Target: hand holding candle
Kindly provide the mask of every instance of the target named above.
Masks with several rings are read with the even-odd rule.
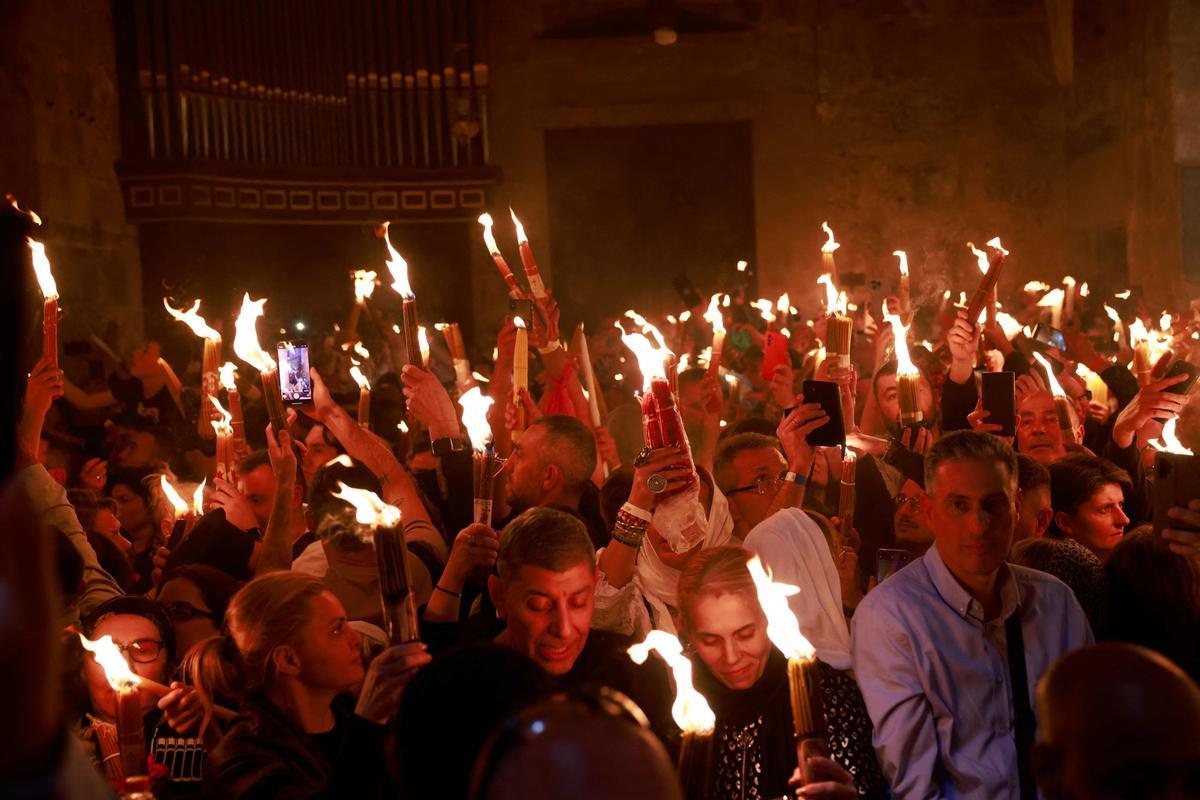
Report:
[[[286,421],[279,381],[278,365],[275,359],[263,350],[259,344],[256,328],[256,320],[262,315],[266,299],[253,301],[247,292],[244,296],[239,315],[235,323],[234,351],[239,358],[259,371],[264,397],[272,427],[277,432],[285,429]]]
[[[26,241],[30,250],[34,271],[44,299],[43,314],[43,357],[53,369],[58,367],[58,359],[57,328],[58,324],[58,302],[59,296],[55,280],[53,276],[50,263],[43,244],[28,237]],[[40,223],[34,214],[33,219]]]
[[[1079,444],[1080,440],[1078,431],[1079,423],[1073,404],[1056,378],[1052,367],[1047,358],[1034,350],[1033,355],[1044,368],[1052,395],[1062,437],[1064,444]]]

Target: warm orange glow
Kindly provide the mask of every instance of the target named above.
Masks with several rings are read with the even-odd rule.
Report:
[[[348,468],[354,467],[354,462],[348,455],[343,453],[327,461],[323,466],[339,465]]]
[[[644,664],[651,650],[657,652],[670,668],[676,688],[676,694],[672,707],[672,716],[677,726],[685,733],[709,734],[715,729],[715,715],[704,696],[695,689],[692,672],[693,668],[691,660],[683,654],[683,649],[677,637],[662,630],[655,629],[649,631],[644,641],[629,647],[627,651],[631,659],[638,664]]]
[[[357,302],[362,303],[373,294],[376,285],[377,273],[371,270],[360,270],[354,270],[353,277],[355,298]]]
[[[221,338],[221,334],[207,324],[206,320],[198,312],[201,302],[198,298],[189,309],[182,311],[175,309],[169,305],[164,296],[163,304],[168,313],[176,320],[184,323],[199,337],[218,342]]]
[[[838,307],[838,294],[830,273],[823,273],[817,280],[818,284],[823,284],[825,288],[825,310],[827,314],[831,314],[835,313]]]
[[[1054,308],[1059,307],[1063,304],[1065,297],[1065,291],[1060,287],[1049,291],[1041,298],[1037,302],[1037,307],[1043,307]]]
[[[40,242],[27,237],[26,241],[31,253],[33,266],[38,284],[44,299],[49,300],[57,299],[59,296],[55,280],[52,273],[50,262],[46,254],[44,245]]]
[[[747,565],[756,587],[759,603],[767,619],[767,635],[772,642],[787,658],[802,661],[812,660],[815,656],[815,649],[802,633],[797,620],[789,607],[787,597],[799,593],[799,587],[773,582],[765,570],[757,554],[749,560]]]
[[[419,349],[422,356],[423,363],[427,363],[429,361],[430,351],[430,347],[425,326],[418,326],[418,339]]]
[[[758,310],[765,321],[769,324],[774,322],[776,318],[774,311],[774,307],[769,299],[761,298],[750,303],[750,305]]]
[[[528,239],[525,233],[523,226],[512,208],[510,206],[510,215],[514,225],[517,240],[519,244],[524,244],[528,243]]]
[[[235,335],[233,346],[236,355],[242,360],[262,373],[276,372],[278,368],[275,359],[261,348],[256,329],[256,321],[263,313],[266,298],[253,302],[247,292],[244,296],[240,312],[235,322]]]
[[[133,671],[120,650],[113,641],[111,635],[105,635],[94,641],[89,640],[80,633],[79,636],[82,646],[93,654],[95,661],[100,665],[111,688],[118,693],[134,691],[142,682],[142,678]]]
[[[1086,297],[1090,296],[1090,291],[1089,284],[1085,281],[1080,285],[1079,290],[1079,295],[1082,297]]]
[[[1161,452],[1190,456],[1194,455],[1193,451],[1185,447],[1178,439],[1176,433],[1176,426],[1178,417],[1172,417],[1163,427],[1159,440],[1152,440],[1148,443],[1157,450]]]
[[[373,492],[348,486],[344,482],[338,481],[339,492],[331,495],[347,502],[355,508],[357,523],[375,528],[393,528],[401,522],[401,513],[399,509],[384,502]]]
[[[834,238],[834,233],[827,222],[823,222],[821,227],[827,236],[827,241],[823,244],[821,249],[822,253],[831,254],[841,246]]]
[[[1014,337],[1022,332],[1022,326],[1016,319],[1006,312],[1001,311],[997,311],[996,318],[1005,334],[1010,340]]]
[[[365,375],[362,371],[358,362],[352,362],[349,372],[352,378],[361,390],[365,390],[369,391],[371,387],[369,382]]]
[[[620,332],[623,343],[634,355],[638,363],[640,371],[643,377],[643,391],[649,393],[653,379],[666,379],[665,361],[669,352],[656,346],[642,333],[626,333],[620,321],[614,324]]]
[[[789,294],[786,292],[779,296],[776,304],[776,308],[780,314],[786,314],[790,312],[790,307],[791,307]]]
[[[900,317],[889,312],[885,308],[883,316],[884,321],[890,323],[894,336],[894,351],[897,362],[897,375],[920,375],[919,371],[911,359],[907,339],[908,328],[904,325]]]
[[[737,272],[745,272],[748,267],[748,262],[744,260],[739,260],[736,264]]]
[[[1039,352],[1034,351],[1033,355],[1045,369],[1048,379],[1049,387],[1053,396],[1067,398],[1068,396],[1055,376],[1053,369],[1048,359]]]
[[[352,347],[353,351],[364,359],[370,359],[370,353],[361,342],[355,342]]]
[[[844,316],[849,313],[848,297],[846,291],[843,290],[839,292],[836,308],[836,312]]]
[[[237,391],[236,380],[236,366],[231,360],[219,368],[219,378],[221,386],[228,391]]]
[[[1119,299],[1128,300],[1131,295],[1131,291],[1132,290],[1128,289],[1120,293],[1115,294],[1114,297]]]
[[[494,221],[489,213],[482,213],[478,219],[479,224],[483,225],[483,237],[487,248],[492,256],[496,256],[500,254],[494,235],[493,230]]]
[[[491,397],[482,394],[478,386],[474,386],[459,398],[459,404],[463,407],[462,419],[475,452],[483,453],[493,441],[493,435],[488,419],[488,412],[494,401]]]
[[[989,267],[988,256],[986,252],[977,248],[972,242],[968,242],[966,246],[971,250],[977,261],[977,265],[982,274],[987,274]]]
[[[175,511],[176,519],[185,516],[189,510],[189,506],[179,493],[170,483],[165,473],[160,475],[160,486],[164,495]]]
[[[523,318],[518,315],[514,315],[512,319],[514,326],[519,329],[526,329],[527,326]]]
[[[218,419],[211,420],[213,427],[217,434],[232,435],[232,414],[224,408],[218,400],[215,395],[209,395],[208,398],[220,416]]]
[[[893,255],[899,259],[899,271],[902,276],[909,276],[909,266],[906,252],[902,250],[893,251]]]
[[[383,222],[383,238],[386,244],[388,255],[386,264],[393,279],[391,288],[407,300],[415,300],[415,295],[408,280],[408,264],[395,249],[390,241],[389,230],[390,222]]]
[[[640,326],[643,333],[649,335],[651,339],[655,342],[658,348],[669,352],[664,338],[658,328],[649,322],[645,317],[641,315],[633,309],[628,309],[624,315]]]
[[[1051,288],[1048,284],[1040,281],[1029,281],[1023,288],[1025,292],[1032,293],[1048,292]]]
[[[206,479],[203,479],[193,494],[192,505],[192,511],[195,516],[199,517],[203,515],[204,492],[206,484]]]
[[[1009,255],[1009,251],[1004,248],[999,237],[997,236],[989,240],[986,245],[999,251],[1003,255],[1007,257]]]

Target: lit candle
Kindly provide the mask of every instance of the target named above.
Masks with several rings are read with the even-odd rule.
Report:
[[[418,325],[418,341],[423,367],[428,368],[430,359],[430,347],[425,326]]]
[[[825,273],[818,278],[818,283],[824,284],[826,293],[826,347],[828,356],[837,358],[837,366],[843,369],[851,367],[851,350],[853,331],[853,319],[848,316],[846,292],[837,293],[831,274]]]
[[[828,273],[836,282],[837,270],[834,253],[841,245],[835,240],[833,232],[827,222],[823,222],[821,227],[827,236],[827,240],[822,246],[821,250],[822,256],[822,273]]]
[[[898,316],[885,312],[884,319],[891,324],[894,336],[894,350],[897,362],[897,389],[900,412],[899,424],[905,427],[918,425],[923,422],[923,412],[920,406],[920,372],[911,359],[907,341],[907,328]]]
[[[683,796],[687,798],[708,798],[711,774],[713,737],[716,721],[715,715],[704,697],[694,686],[692,661],[684,655],[682,646],[677,637],[662,630],[654,629],[648,632],[644,641],[628,648],[627,653],[636,664],[644,664],[651,650],[657,652],[670,668],[675,686],[675,696],[672,707],[672,716],[682,735],[678,764],[678,770],[684,789]]]
[[[1034,351],[1033,355],[1044,368],[1052,395],[1060,430],[1064,443],[1079,444],[1078,430],[1078,419],[1072,402],[1056,378],[1051,365],[1047,358],[1039,352]]]
[[[899,271],[900,275],[898,295],[899,305],[899,313],[902,318],[908,319],[911,309],[911,288],[908,262],[906,252],[902,250],[892,252],[899,260]]]
[[[58,368],[58,353],[57,336],[59,295],[44,245],[28,237],[26,241],[30,250],[36,278],[44,298],[43,313],[43,357],[48,360],[52,368]],[[40,220],[33,214],[33,219],[40,224]]]
[[[713,336],[708,366],[708,375],[715,378],[719,373],[726,334],[722,307],[720,303],[722,296],[720,292],[711,296],[709,307],[704,314],[704,319],[712,325],[713,331]]]
[[[1129,325],[1129,332],[1131,343],[1133,347],[1133,370],[1136,376],[1140,387],[1144,388],[1153,383],[1154,349],[1150,334],[1141,318],[1137,318]]]
[[[778,299],[776,305],[779,329],[786,335],[790,336],[789,326],[790,318],[790,297],[786,291]]]
[[[512,440],[517,441],[527,426],[526,412],[521,395],[521,390],[528,391],[528,333],[525,321],[519,316],[513,316],[513,322],[516,327],[516,334],[513,361],[513,401],[516,411],[516,423],[512,433]]]
[[[174,517],[171,533],[168,537],[168,546],[171,550],[186,535],[192,516],[192,509],[163,473],[160,477],[160,490],[172,508]]]
[[[510,207],[510,214],[515,227],[519,250],[525,272],[534,298],[546,298],[546,292],[531,246],[520,221]]]
[[[973,321],[977,319],[982,311],[990,304],[993,310],[993,316],[989,319],[994,319],[994,309],[996,304],[995,295],[996,289],[1008,252],[1001,244],[999,237],[995,237],[986,243],[994,251],[988,260],[988,264],[975,293],[967,307],[968,319]]]
[[[226,362],[219,370],[221,386],[226,390],[226,398],[230,416],[232,452],[235,462],[247,449],[246,444],[244,419],[239,391],[236,382],[236,365],[232,362]]]
[[[455,371],[457,388],[460,395],[464,394],[474,383],[469,360],[467,358],[464,341],[458,323],[452,322],[440,327],[450,353]]]
[[[1064,304],[1064,318],[1069,322],[1074,316],[1074,307],[1076,296],[1076,279],[1068,275],[1063,278],[1065,303]]]
[[[402,297],[402,326],[406,350],[406,363],[424,368],[424,361],[420,347],[416,299],[408,279],[408,264],[393,247],[389,237],[389,223],[385,221],[382,225],[382,237],[386,244],[388,253],[387,266],[393,278],[392,289]]]
[[[361,369],[359,363],[355,359],[349,371],[352,378],[358,386],[360,390],[358,404],[357,420],[360,427],[370,429],[370,406],[371,388],[370,383]]]
[[[385,629],[390,645],[419,641],[418,620],[406,555],[407,551],[400,509],[383,502],[374,492],[350,487],[338,481],[339,492],[332,495],[349,503],[355,508],[357,522],[364,527],[363,539],[373,544],[376,555],[384,617]]]
[[[358,338],[357,327],[361,314],[366,305],[367,300],[371,297],[376,285],[377,273],[372,270],[357,269],[352,274],[355,298],[355,303],[351,310],[350,316],[346,326],[345,336],[347,340],[354,340]]]
[[[473,386],[459,398],[459,403],[463,409],[462,419],[473,447],[473,521],[490,527],[492,523],[494,484],[498,463],[493,445],[492,431],[487,418],[488,410],[493,404],[492,398],[483,395],[478,386]]]
[[[493,220],[490,214],[484,213],[477,220],[483,227],[483,237],[487,248],[496,266],[509,288],[510,298],[519,299],[523,297],[523,292],[514,274],[506,262],[497,245],[493,232]]]
[[[116,702],[116,721],[120,766],[118,777],[127,779],[148,774],[148,768],[143,718],[140,697],[140,689],[151,688],[155,682],[148,681],[135,674],[110,636],[106,635],[92,642],[80,634],[81,645],[91,653],[104,672],[107,680],[114,693]],[[164,691],[168,688],[158,684]]]
[[[181,311],[171,307],[164,296],[163,306],[174,319],[187,325],[203,342],[203,350],[201,380],[201,399],[197,422],[199,435],[203,438],[213,438],[211,409],[206,400],[217,393],[219,382],[218,371],[220,367],[222,340],[220,333],[211,327],[198,312],[201,300],[197,299],[188,310]]]
[[[277,433],[286,429],[286,420],[280,388],[278,366],[275,358],[262,350],[259,344],[256,328],[256,319],[262,315],[266,299],[252,301],[247,292],[243,299],[241,310],[235,322],[235,337],[233,345],[235,354],[246,363],[259,371],[265,401],[271,425]]]
[[[211,422],[216,439],[216,452],[214,476],[230,482],[235,480],[237,457],[231,445],[233,432],[232,421],[232,414],[222,407],[214,394],[209,399],[218,416]]]
[[[581,376],[587,396],[591,421],[593,428],[600,426],[603,422],[600,410],[598,394],[600,390],[596,383],[594,368],[590,358],[588,341],[584,326],[581,321],[576,339],[580,364]]]
[[[993,283],[984,304],[984,311],[986,315],[983,321],[989,326],[995,322],[997,299],[997,287]],[[986,277],[990,267],[988,256],[986,252],[975,247],[972,241],[966,244],[977,260],[977,265],[982,275]]]
[[[1037,303],[1038,307],[1051,309],[1051,327],[1060,328],[1065,294],[1062,288],[1055,288],[1042,296]]]
[[[1108,388],[1102,377],[1083,364],[1078,364],[1076,371],[1084,380],[1091,397],[1092,401],[1107,407],[1108,403]]]
[[[1171,417],[1163,427],[1158,440],[1148,442],[1155,450],[1155,491],[1154,530],[1156,544],[1165,550],[1165,543],[1158,535],[1162,529],[1170,524],[1167,514],[1171,506],[1178,505],[1185,489],[1189,496],[1194,496],[1195,472],[1190,468],[1194,453],[1180,442],[1176,434],[1177,417]]]
[[[854,512],[856,496],[856,454],[846,447],[843,451],[839,491],[839,502],[840,534],[842,542],[848,542],[853,540]]]
[[[811,755],[827,755],[826,726],[815,649],[802,633],[796,618],[789,608],[787,598],[799,592],[798,587],[773,582],[765,570],[759,558],[756,554],[748,562],[749,571],[756,586],[759,603],[767,619],[767,635],[775,646],[780,649],[787,659],[787,673],[798,764],[803,775],[807,776],[807,758]]]

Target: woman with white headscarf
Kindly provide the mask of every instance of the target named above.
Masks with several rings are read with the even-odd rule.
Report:
[[[651,454],[635,469],[627,503],[617,512],[609,545],[597,552],[600,575],[595,595],[594,628],[642,638],[652,627],[674,633],[677,625],[673,618],[677,608],[677,582],[683,562],[691,552],[730,543],[734,530],[727,500],[704,469],[671,468],[680,455],[665,448]],[[655,524],[653,511],[656,498],[697,479],[700,483],[700,498],[708,516],[704,538],[682,554],[673,552],[667,542],[670,532],[660,531]],[[667,483],[659,487],[659,476]]]

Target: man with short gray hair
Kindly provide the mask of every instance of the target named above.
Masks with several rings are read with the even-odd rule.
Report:
[[[874,724],[874,744],[880,761],[897,797],[1035,798],[1037,793],[1028,764],[1036,723],[1031,704],[1038,679],[1060,655],[1093,641],[1092,632],[1078,603],[1066,585],[1046,574],[1005,563],[1014,535],[1018,492],[1016,455],[1010,446],[992,434],[959,430],[937,441],[926,455],[925,474],[930,501],[925,512],[935,542],[925,555],[871,591],[855,612],[852,634],[853,666]]]

